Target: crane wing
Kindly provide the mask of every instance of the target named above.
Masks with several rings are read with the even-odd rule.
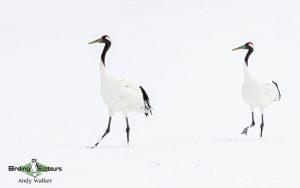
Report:
[[[141,91],[138,85],[133,82],[128,80],[123,79],[119,81],[120,85],[120,87],[118,93],[119,97],[124,101],[129,109],[130,110],[135,110],[140,112],[144,112],[144,107],[143,96]]]
[[[146,92],[143,87],[136,84],[135,83],[128,80],[123,79],[119,81],[120,85],[120,88],[118,93],[120,98],[126,103],[127,108],[130,110],[141,112],[142,112],[147,116],[150,114],[152,114],[152,108],[150,104],[150,100]]]
[[[139,91],[139,86],[135,83],[129,80],[123,79],[122,79],[118,82],[123,86],[121,87],[129,88],[133,90]]]
[[[274,81],[266,83],[265,82],[264,92],[266,96],[270,97],[270,99],[276,101],[280,100],[281,96],[280,89],[279,91],[278,84]]]

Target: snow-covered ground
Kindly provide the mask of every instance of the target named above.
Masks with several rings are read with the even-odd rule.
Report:
[[[235,188],[246,187],[279,187],[300,187],[300,136],[299,99],[300,63],[299,59],[300,33],[299,1],[262,1],[212,0],[170,1],[106,0],[66,1],[13,0],[0,2],[1,31],[0,36],[0,145],[1,149],[0,172],[0,187],[22,187],[26,185],[17,182],[19,178],[30,177],[20,172],[8,172],[8,165],[24,165],[34,158],[45,165],[62,166],[63,172],[47,172],[40,177],[52,178],[53,182],[43,187],[103,187],[107,188],[126,187],[137,188],[225,187]],[[134,80],[143,85],[149,95],[154,111],[153,116],[147,118],[141,114],[130,114],[129,119],[131,126],[131,146],[126,145],[125,118],[119,113],[112,120],[111,132],[96,149],[87,150],[106,129],[108,118],[107,109],[100,95],[99,59],[103,45],[86,44],[104,34],[108,34],[112,41],[112,46],[107,55],[107,68],[116,75]],[[240,134],[244,127],[251,123],[250,108],[241,100],[241,87],[243,79],[242,65],[245,51],[235,52],[230,51],[248,41],[254,42],[255,50],[249,61],[251,71],[263,78],[277,81],[283,98],[265,111],[264,138],[259,139],[260,114],[256,113],[256,127],[250,130],[247,137]]]

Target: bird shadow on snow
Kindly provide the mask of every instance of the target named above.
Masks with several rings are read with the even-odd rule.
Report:
[[[155,150],[156,148],[155,146],[143,145],[128,145],[130,146],[126,145],[101,145],[95,148],[89,148],[85,146],[83,149],[90,150],[121,150],[119,149],[124,150],[134,150],[132,149],[137,150],[135,149],[142,150]]]
[[[215,143],[229,143],[227,144],[234,143],[259,143],[281,142],[286,142],[290,141],[290,139],[282,138],[277,138],[279,137],[273,138],[267,138],[253,137],[239,136],[241,137],[235,136],[237,137],[225,137],[205,138],[197,138],[177,139],[168,139],[160,142],[161,144],[166,145],[183,145],[196,144]]]
[[[146,146],[137,146],[119,145],[98,145],[98,147],[92,148],[88,148],[91,146],[85,145],[67,144],[61,145],[46,145],[40,146],[34,145],[36,146],[31,146],[21,147],[23,146],[10,147],[10,149],[24,149],[28,148],[38,150],[85,150],[89,151],[98,150],[109,150],[107,149],[114,150],[136,149],[137,148],[141,149],[145,149],[148,147]]]
[[[90,146],[73,146],[74,148],[90,150],[122,150],[130,150],[134,149],[143,150],[158,150],[162,147],[169,145],[178,145],[176,146],[185,145],[195,144],[216,143],[262,143],[262,142],[266,143],[273,142],[271,143],[282,142],[288,142],[289,140],[290,139],[281,138],[275,137],[277,138],[271,138],[249,137],[244,137],[240,136],[242,137],[233,137],[213,138],[209,138],[187,139],[170,139],[158,141],[158,142],[152,145],[147,144],[131,145],[116,145],[118,144],[110,145],[112,144],[104,145],[106,144],[100,145],[99,143],[98,147],[94,148],[87,148]]]
[[[89,146],[85,146],[84,149],[91,150],[111,149],[130,149],[134,146],[122,145],[100,145],[94,148],[90,148]]]
[[[288,141],[287,139],[281,138],[268,138],[252,137],[248,137],[244,136],[246,137],[239,137],[223,138],[213,138],[201,139],[198,141],[209,142],[277,142]]]
[[[264,140],[265,139],[259,138],[255,138],[243,137],[245,138],[241,137],[234,137],[230,138],[222,138],[212,139],[208,139],[208,141],[217,142],[260,142]]]
[[[64,149],[81,150],[89,150],[93,151],[91,150],[106,149],[126,149],[131,148],[134,146],[122,145],[100,145],[100,144],[96,147],[95,148],[91,148],[92,145],[81,145],[83,144],[78,145],[74,144],[75,145],[69,144],[70,145],[65,144],[67,145],[54,145],[46,147],[49,149],[53,148],[54,149]]]
[[[210,143],[258,143],[265,142],[263,143],[289,142],[294,140],[291,139],[276,137],[261,138],[257,137],[248,137],[236,137],[202,138],[194,138],[168,139],[163,139],[151,144],[147,143],[135,145],[119,144],[121,145],[115,144],[102,144],[100,143],[97,147],[93,148],[87,148],[92,145],[76,144],[77,143],[71,144],[64,144],[42,145],[33,145],[31,146],[27,145],[25,146],[21,145],[13,147],[9,147],[8,149],[24,149],[47,150],[84,150],[89,151],[112,150],[160,150],[161,147],[174,145],[179,146]]]

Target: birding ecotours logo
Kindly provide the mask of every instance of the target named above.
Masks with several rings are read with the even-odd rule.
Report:
[[[19,171],[24,173],[35,178],[36,178],[41,175],[47,172],[52,171],[62,171],[62,167],[53,167],[45,165],[37,161],[37,159],[30,159],[32,160],[28,163],[24,165],[16,166],[8,166],[8,170],[11,171]]]

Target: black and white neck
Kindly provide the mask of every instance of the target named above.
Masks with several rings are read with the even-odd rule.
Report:
[[[106,54],[111,45],[111,42],[109,40],[105,40],[104,44],[105,42],[105,45],[102,52],[101,57],[102,62],[105,67],[105,60]]]
[[[254,51],[254,47],[252,42],[247,42],[247,43],[239,47],[233,49],[232,51],[241,50],[239,49],[244,49],[248,50],[248,51],[245,57],[245,67],[248,67],[248,61],[249,57],[252,53]]]
[[[254,50],[252,46],[250,45],[249,45],[245,47],[247,48],[245,49],[248,49],[248,51],[245,57],[245,63],[248,68],[248,61],[249,57],[252,53]]]
[[[104,67],[105,67],[105,57],[107,52],[111,45],[111,43],[110,39],[108,35],[103,35],[103,36],[95,40],[88,43],[89,44],[100,43],[104,43],[105,45],[102,52],[101,56],[101,60]]]

